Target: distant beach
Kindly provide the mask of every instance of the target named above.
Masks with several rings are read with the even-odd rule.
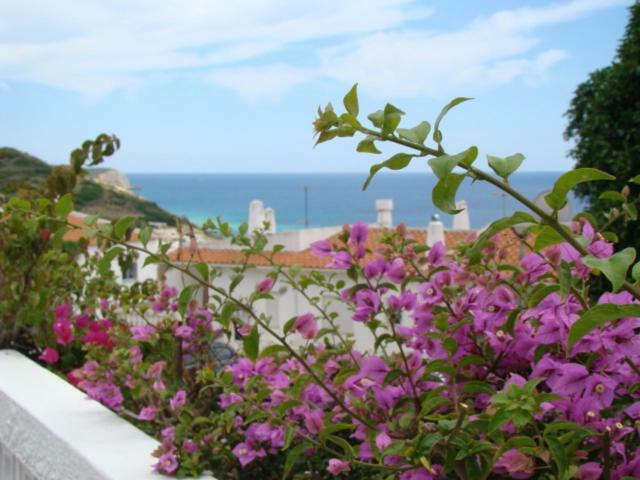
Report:
[[[431,203],[431,191],[436,178],[429,174],[379,174],[366,192],[361,192],[361,186],[367,174],[358,174],[128,174],[132,186],[137,193],[155,202],[169,211],[185,216],[198,225],[206,219],[220,216],[234,226],[247,221],[249,202],[254,199],[261,199],[266,206],[275,208],[277,228],[281,230],[301,229],[305,227],[305,186],[308,193],[307,221],[310,227],[339,225],[360,220],[373,223],[376,219],[375,199],[390,198],[394,200],[393,224],[402,222],[413,227],[425,227],[433,213],[439,213],[448,228],[451,224],[450,216],[442,214]],[[519,208],[514,200],[503,197],[497,189],[485,183],[467,181],[460,189],[458,199],[467,201],[472,229],[480,228],[492,221]],[[510,181],[522,193],[532,199],[542,192],[550,189],[559,174],[553,171],[515,174]],[[572,202],[574,214],[580,210],[575,198]]]

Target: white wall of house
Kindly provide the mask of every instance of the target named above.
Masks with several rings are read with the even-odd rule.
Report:
[[[290,286],[278,281],[272,289],[273,300],[262,300],[256,303],[256,313],[271,317],[271,324],[280,331],[289,319],[308,312],[313,313],[320,319],[318,312],[301,293],[296,291]],[[360,350],[373,350],[374,339],[368,328],[363,324],[352,320],[352,313],[343,302],[327,297],[322,297],[319,304],[326,306],[327,310],[338,313],[336,322],[342,334],[351,336],[355,341],[356,348]],[[247,298],[255,289],[257,284],[264,279],[270,270],[265,267],[255,267],[247,272],[243,281],[234,292],[238,298]],[[175,269],[170,269],[165,275],[167,284],[181,288],[196,282]],[[211,266],[221,272],[221,276],[215,280],[214,284],[226,289],[230,283],[234,274],[233,270],[234,266],[228,265]],[[347,280],[344,272],[328,270],[321,270],[325,275],[334,275],[336,280],[340,279]],[[318,287],[310,287],[307,293],[311,298],[320,295]],[[266,332],[260,339],[263,346],[273,343]],[[319,320],[321,328],[329,326],[327,320]],[[293,334],[292,338],[302,340],[299,336]]]

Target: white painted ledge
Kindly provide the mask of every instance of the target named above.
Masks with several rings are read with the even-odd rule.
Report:
[[[150,454],[160,443],[97,402],[88,400],[85,394],[21,354],[10,350],[0,350],[0,479],[6,480],[159,480],[166,478],[152,472],[152,464],[156,461]]]

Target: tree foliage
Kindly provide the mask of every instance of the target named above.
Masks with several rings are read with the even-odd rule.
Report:
[[[625,186],[627,181],[640,173],[640,11],[640,1],[630,7],[630,19],[612,64],[591,73],[587,80],[578,86],[567,114],[569,121],[565,134],[566,138],[576,143],[570,153],[576,162],[576,167],[594,167],[611,173],[618,178],[614,183],[593,182],[577,185],[575,189],[576,194],[588,202],[589,210],[601,220],[612,221],[611,228],[620,239],[620,248],[640,245],[640,226],[636,223],[624,225],[616,220],[619,210],[614,208],[614,200],[611,194],[600,197],[605,191],[616,190],[627,196],[625,210],[630,210],[631,216],[637,216],[636,206],[640,201],[640,185]]]

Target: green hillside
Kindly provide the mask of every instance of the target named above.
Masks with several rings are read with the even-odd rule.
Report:
[[[107,219],[113,219],[128,215],[136,216],[147,222],[164,222],[170,225],[175,225],[174,215],[160,207],[155,203],[147,200],[136,195],[113,189],[107,186],[85,178],[80,182],[75,191],[75,204],[77,209],[83,212],[91,214],[98,214]],[[37,158],[13,148],[5,147],[0,149],[0,192],[9,195],[19,188],[27,186],[38,186],[46,179],[53,167]]]

